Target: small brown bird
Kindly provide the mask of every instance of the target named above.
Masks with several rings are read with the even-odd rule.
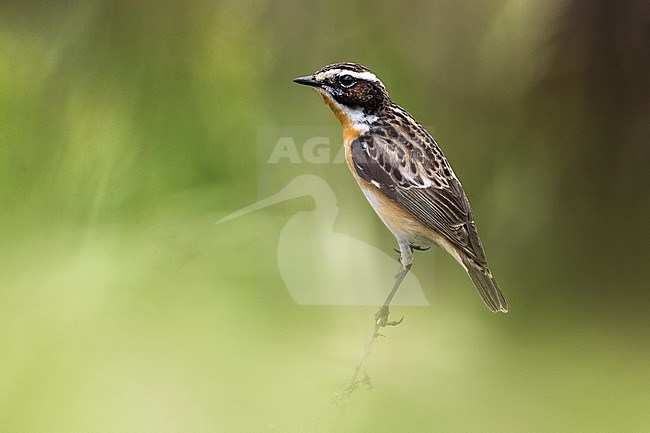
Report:
[[[413,250],[421,250],[430,245],[437,245],[445,250],[461,264],[468,274],[485,304],[493,312],[508,312],[508,303],[489,270],[484,251],[476,229],[470,204],[460,183],[434,139],[411,115],[391,100],[382,82],[368,68],[352,63],[336,63],[324,67],[312,75],[293,79],[297,83],[314,87],[342,124],[346,161],[361,189],[380,218],[396,238],[399,245],[401,266],[390,294],[376,316],[377,323],[383,326],[401,323],[388,321],[390,302],[413,263]]]

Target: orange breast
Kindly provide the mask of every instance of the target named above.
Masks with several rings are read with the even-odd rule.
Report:
[[[340,122],[342,126],[343,138],[343,143],[345,151],[345,159],[349,168],[358,182],[361,180],[357,175],[351,156],[351,142],[359,136],[360,130],[356,129],[348,117],[327,97],[321,94],[322,98],[332,111]]]

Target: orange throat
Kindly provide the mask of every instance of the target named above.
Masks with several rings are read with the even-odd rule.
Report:
[[[332,111],[341,124],[342,125],[344,146],[352,142],[358,136],[361,131],[353,126],[352,122],[343,112],[330,98],[319,92],[319,94],[324,101]]]

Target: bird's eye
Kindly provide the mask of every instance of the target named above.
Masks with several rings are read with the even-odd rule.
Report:
[[[348,88],[352,87],[356,82],[354,78],[350,75],[346,74],[347,75],[343,75],[339,78],[339,82],[343,87]]]

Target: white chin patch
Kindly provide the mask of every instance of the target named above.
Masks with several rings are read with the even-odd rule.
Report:
[[[331,95],[319,87],[317,91],[326,97],[332,104],[337,109],[350,120],[350,122],[354,128],[364,132],[368,131],[370,125],[377,121],[377,116],[367,114],[361,109],[352,109],[341,104],[331,97]]]

